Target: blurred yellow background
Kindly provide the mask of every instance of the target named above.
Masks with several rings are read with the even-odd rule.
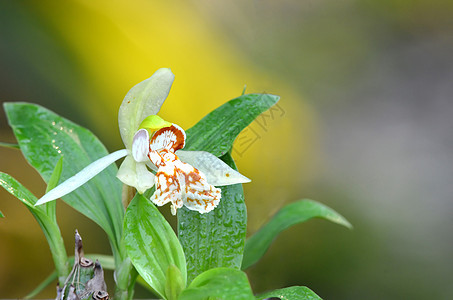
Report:
[[[356,228],[351,231],[320,221],[312,221],[289,230],[277,239],[263,260],[248,271],[255,293],[291,285],[307,285],[325,299],[421,299],[453,296],[450,280],[452,276],[451,195],[452,156],[451,128],[453,63],[452,4],[446,1],[263,1],[215,1],[203,0],[175,1],[103,1],[71,0],[67,1],[0,1],[0,100],[38,103],[92,130],[111,151],[122,147],[117,126],[117,111],[124,96],[132,86],[152,75],[160,67],[170,67],[177,78],[160,113],[163,117],[188,129],[210,111],[241,94],[245,84],[248,92],[265,92],[281,95],[281,101],[265,124],[258,119],[237,141],[233,153],[241,172],[252,179],[252,183],[244,185],[249,218],[248,233],[253,233],[284,204],[303,198],[312,198],[329,205],[350,220]],[[6,216],[0,220],[0,298],[23,297],[52,271],[52,262],[44,236],[28,211],[21,203],[1,189],[0,209]],[[100,228],[59,201],[58,217],[68,250],[72,254],[72,238],[75,227],[82,233],[86,253],[110,253],[107,240]],[[28,166],[18,151],[0,148],[0,170],[12,175],[38,196],[43,194],[44,186],[38,174]],[[0,137],[2,141],[15,142],[2,108]],[[40,297],[53,298],[55,289],[51,285]],[[137,297],[146,297],[145,291],[137,290]],[[255,140],[251,145],[241,141]]]

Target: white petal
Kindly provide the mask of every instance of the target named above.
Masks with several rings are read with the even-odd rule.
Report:
[[[146,163],[137,163],[131,156],[127,156],[121,165],[117,174],[117,178],[119,178],[123,183],[136,188],[139,193],[143,193],[154,185],[154,176],[146,167]]]
[[[183,161],[191,165],[196,168],[205,175],[209,184],[216,186],[222,186],[240,183],[246,183],[252,181],[230,167],[225,163],[214,155],[208,152],[202,151],[188,151],[178,150],[176,153],[179,158]]]
[[[132,146],[132,155],[135,161],[140,162],[145,162],[149,161],[148,155],[150,147],[149,144],[149,135],[148,131],[144,129],[139,129],[134,136]]]
[[[111,164],[117,160],[127,155],[127,149],[122,149],[124,150],[119,150],[97,160],[86,167],[79,172],[75,175],[69,178],[65,181],[50,191],[37,201],[35,205],[40,205],[45,203],[59,198],[73,191],[91,179],[96,175],[106,168]]]
[[[127,149],[131,149],[133,137],[138,129],[141,122],[149,115],[156,115],[159,111],[169,92],[174,79],[174,76],[170,69],[164,69],[166,68],[158,70],[149,78],[144,81],[137,84],[127,93],[120,107],[118,117],[120,133],[124,143]]]

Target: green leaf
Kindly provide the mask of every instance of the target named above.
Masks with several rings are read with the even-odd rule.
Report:
[[[284,207],[266,224],[257,232],[246,241],[242,265],[242,269],[246,269],[257,262],[264,254],[274,239],[284,230],[296,224],[301,223],[313,218],[322,218],[341,225],[351,229],[352,225],[342,216],[330,208],[318,202],[311,200],[300,200]]]
[[[280,298],[282,300],[322,300],[318,295],[308,288],[304,286],[295,286],[276,290],[262,294],[256,297],[257,300],[261,300],[274,297]]]
[[[186,255],[188,275],[188,282],[203,272],[213,268],[222,267],[227,267],[239,269],[241,265],[245,241],[247,217],[242,185],[240,184],[221,187],[222,193],[221,200],[218,206],[214,210],[209,213],[201,214],[195,211],[190,211],[184,207],[178,210],[178,231],[180,241]],[[230,155],[226,154],[222,159],[233,168],[236,169],[233,161]]]
[[[234,141],[240,132],[250,124],[255,118],[278,102],[279,96],[267,94],[247,94],[229,101],[216,109],[207,115],[194,126],[187,131],[187,138],[185,150],[201,150],[209,152],[219,157],[227,153],[231,148]]]
[[[0,210],[0,217],[3,218],[4,218],[4,216],[2,212]]]
[[[222,197],[219,206],[210,213],[203,214],[183,208],[178,210],[178,235],[186,255],[188,272],[188,282],[203,272],[212,268],[221,267],[240,268],[245,243],[246,225],[247,219],[242,186],[239,184],[221,187]],[[278,101],[278,96],[263,94],[249,94],[241,96],[226,103],[207,115],[194,126],[187,131],[187,140],[185,150],[197,150],[206,151],[218,156],[233,168],[237,170],[229,152],[237,135],[260,114],[268,109]]]
[[[181,272],[178,267],[177,267],[173,264],[168,267],[166,274],[167,280],[166,279],[165,292],[168,300],[176,300],[181,292],[185,287],[185,285]]]
[[[20,149],[20,148],[18,144],[14,144],[10,143],[0,142],[0,147],[10,148],[15,149]]]
[[[136,269],[143,278],[156,292],[161,297],[166,298],[165,288],[167,279],[166,274],[170,265],[174,265],[181,271],[183,282],[183,288],[186,284],[186,263],[183,250],[172,228],[154,205],[140,194],[136,194],[127,209],[124,225],[124,240],[126,247],[127,253]]]
[[[47,185],[46,189],[46,193],[48,192],[57,186],[60,179],[62,170],[63,162],[63,157],[61,156],[56,165]]]
[[[50,180],[54,167],[63,155],[65,159],[61,176],[62,181],[72,176],[95,160],[108,154],[104,146],[90,131],[71,122],[40,106],[27,103],[5,103],[4,107],[10,124],[22,151],[28,161],[41,175],[46,182]],[[113,164],[84,185],[73,192],[63,197],[64,201],[95,222],[104,229],[110,239],[115,257],[121,252],[120,242],[122,234],[122,223],[124,212],[121,201],[122,184],[116,179],[117,167]]]
[[[7,191],[18,199],[29,208],[32,213],[37,212],[44,213],[44,207],[35,207],[34,204],[37,200],[35,196],[27,189],[21,184],[11,176],[5,173],[0,172],[0,185]]]
[[[115,264],[114,257],[109,255],[99,254],[84,254],[84,257],[87,258],[92,259],[90,260],[94,261],[98,260],[100,264],[101,264],[103,269],[108,270],[115,270]],[[69,258],[71,264],[75,263],[74,262],[74,258],[73,256]]]
[[[63,157],[60,157],[60,158],[55,166],[54,170],[47,185],[46,189],[46,193],[48,192],[58,185],[58,182],[61,176],[63,161]],[[47,203],[45,207],[46,207],[46,212],[48,216],[52,218],[55,223],[57,222],[56,219],[56,201],[52,201],[48,203]]]
[[[54,262],[59,278],[60,283],[63,283],[65,278],[69,272],[69,266],[63,240],[57,223],[56,222],[55,211],[48,216],[48,208],[44,205],[36,207],[33,205],[36,203],[37,199],[32,193],[16,180],[8,174],[0,172],[0,186],[18,199],[24,204],[26,205],[29,210],[33,215],[41,227],[49,245]]]
[[[245,273],[239,270],[227,268],[215,268],[217,269],[212,269],[205,272],[196,277],[192,282],[182,293],[179,300],[196,300],[207,299],[208,297],[212,297],[216,299],[239,299],[243,300],[250,299],[255,299],[252,292],[248,279]]]

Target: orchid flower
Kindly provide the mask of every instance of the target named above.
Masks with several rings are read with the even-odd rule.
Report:
[[[218,205],[221,197],[221,189],[214,186],[222,186],[250,182],[250,180],[231,168],[221,160],[209,152],[201,151],[185,151],[181,150],[185,145],[186,134],[182,128],[175,124],[165,121],[157,115],[170,90],[174,77],[170,69],[159,69],[148,79],[134,86],[127,94],[120,107],[118,120],[120,132],[125,148],[112,153],[95,161],[50,191],[37,201],[36,206],[59,198],[73,191],[88,181],[117,160],[125,157],[118,171],[117,176],[124,184],[134,187],[142,194],[148,189],[156,185],[156,190],[150,200],[158,206],[171,202],[172,215],[176,214],[176,210],[184,205],[189,209],[204,213],[211,211]]]

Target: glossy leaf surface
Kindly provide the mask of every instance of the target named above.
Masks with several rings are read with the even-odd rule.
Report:
[[[194,126],[186,131],[187,137],[186,146],[183,150],[201,150],[209,152],[219,157],[227,153],[231,148],[234,141],[240,132],[252,122],[261,114],[277,103],[280,97],[275,95],[265,94],[247,94],[229,101],[216,109],[207,115]]]
[[[28,161],[41,175],[46,182],[50,179],[57,161],[63,156],[63,167],[60,181],[67,179],[97,159],[109,154],[101,142],[88,130],[73,123],[38,105],[26,103],[5,103],[5,109],[9,123],[13,130],[24,156]],[[121,202],[122,185],[116,178],[117,167],[113,164],[84,185],[73,192],[63,197],[64,201],[102,227],[109,237],[114,248],[114,253],[118,253],[120,247],[119,243],[121,239],[122,223],[124,212]]]
[[[343,217],[332,209],[318,202],[311,200],[300,200],[284,207],[266,224],[257,232],[246,241],[242,269],[245,269],[257,262],[264,254],[272,242],[278,235],[282,231],[296,224],[304,222],[313,218],[322,218],[349,228],[353,226]]]
[[[165,291],[166,295],[169,300],[175,299],[176,300],[181,292],[185,287],[185,285],[181,272],[178,267],[174,265],[170,265],[167,270],[166,275],[167,279],[166,282]]]
[[[276,297],[282,300],[322,300],[318,295],[308,288],[303,286],[295,286],[276,290],[262,294],[256,297],[257,300],[261,300]]]
[[[63,157],[60,157],[60,158],[56,164],[54,169],[48,182],[46,189],[46,193],[58,185],[61,175],[63,163]],[[52,219],[56,224],[56,203],[54,200],[53,202],[47,203],[45,207],[46,207],[46,212],[48,216],[52,218]]]
[[[222,195],[219,206],[209,213],[203,214],[183,208],[178,210],[178,234],[186,256],[189,282],[198,275],[207,270],[218,267],[240,268],[244,249],[247,217],[242,186],[238,184],[221,187]],[[278,101],[279,97],[272,95],[251,94],[239,97],[228,102],[207,115],[193,127],[187,130],[187,142],[184,150],[199,151],[206,151],[218,156],[231,167],[237,171],[233,160],[229,152],[236,136],[260,114],[268,109]]]
[[[171,265],[175,265],[181,272],[184,288],[186,281],[186,263],[183,250],[172,228],[157,209],[150,201],[139,194],[136,195],[128,206],[124,223],[124,240],[127,253],[136,269],[142,278],[162,297],[166,298],[166,274],[168,269]]]
[[[251,299],[255,299],[252,292],[248,279],[245,273],[239,270],[226,268],[215,268],[217,269],[212,269],[205,272],[196,277],[188,287],[182,293],[179,299],[182,300],[197,300],[208,299],[208,297],[212,297],[212,299],[239,299],[244,300]]]
[[[60,282],[64,281],[64,277],[68,275],[69,271],[69,266],[66,252],[59,228],[56,222],[55,208],[51,209],[45,205],[35,207],[34,205],[38,199],[27,189],[15,179],[8,174],[0,172],[0,186],[18,199],[24,204],[25,204],[37,221],[41,228],[48,242],[51,252],[58,274]]]
[[[178,210],[178,228],[179,238],[186,254],[188,274],[188,282],[203,272],[212,268],[223,267],[240,268],[241,264],[245,241],[247,217],[242,186],[239,184],[221,187],[222,195],[220,203],[212,212],[203,214],[183,208]],[[227,153],[222,159],[232,167],[235,168],[231,156]]]

